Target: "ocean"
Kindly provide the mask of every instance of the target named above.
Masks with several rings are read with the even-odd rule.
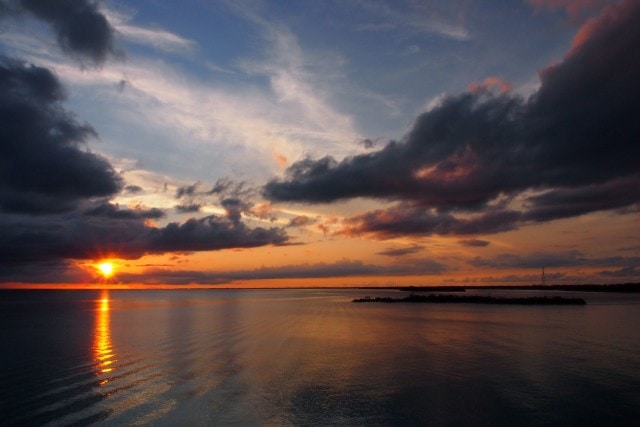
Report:
[[[217,425],[259,426],[268,425],[537,426],[636,426],[640,417],[640,295],[599,293],[554,293],[586,299],[587,306],[505,306],[462,304],[353,304],[352,299],[367,296],[406,296],[398,291],[350,289],[297,289],[293,290],[216,290],[0,291],[0,425]],[[531,291],[476,291],[483,294],[528,296]]]

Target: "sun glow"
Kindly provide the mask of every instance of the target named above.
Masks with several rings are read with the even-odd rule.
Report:
[[[114,271],[113,264],[110,262],[102,262],[97,265],[97,267],[101,274],[106,278],[107,278],[113,275]]]

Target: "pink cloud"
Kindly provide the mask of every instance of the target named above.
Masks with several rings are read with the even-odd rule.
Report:
[[[636,7],[633,3],[633,1],[626,1],[618,5],[612,5],[606,8],[604,12],[598,17],[589,19],[584,25],[582,25],[572,40],[572,53],[587,41],[600,34],[606,33],[608,29],[616,26],[625,19],[625,17],[629,14],[629,10]]]
[[[512,85],[507,81],[499,77],[490,76],[485,78],[482,82],[474,82],[468,85],[468,90],[473,93],[477,93],[482,91],[486,91],[494,89],[498,89],[502,93],[507,93],[512,89]]]

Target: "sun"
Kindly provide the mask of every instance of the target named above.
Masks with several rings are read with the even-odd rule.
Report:
[[[97,267],[101,274],[106,278],[107,278],[113,275],[114,270],[113,265],[111,262],[102,262],[97,265]]]

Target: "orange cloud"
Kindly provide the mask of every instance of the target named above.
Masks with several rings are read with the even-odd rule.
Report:
[[[270,202],[267,202],[256,205],[250,209],[250,213],[261,219],[268,219],[272,220],[275,219],[273,215],[273,206]]]
[[[606,12],[596,18],[591,18],[583,25],[580,28],[572,40],[572,53],[587,41],[593,38],[596,34],[606,32],[608,28],[617,26],[625,17],[630,12],[626,9],[633,7],[632,2],[628,1],[618,7],[611,6],[606,9]]]
[[[497,89],[502,93],[507,93],[512,89],[512,85],[507,81],[499,77],[490,76],[486,77],[481,83],[475,82],[471,83],[468,87],[468,90],[473,93],[495,89]]]
[[[283,168],[287,166],[288,161],[287,157],[279,153],[274,149],[276,148],[272,148],[272,156],[273,158],[279,166],[279,167]]]

